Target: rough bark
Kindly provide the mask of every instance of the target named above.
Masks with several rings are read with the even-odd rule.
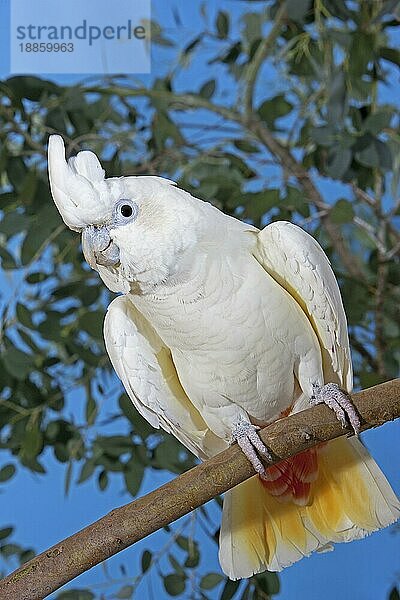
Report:
[[[251,466],[238,447],[234,445],[225,451],[199,465],[145,496],[112,511],[97,521],[37,556],[0,582],[0,598],[11,600],[40,600],[87,570],[191,511],[255,474]],[[260,436],[272,451],[275,462],[298,453],[323,441],[327,441],[345,435],[349,435],[350,431],[342,428],[332,412],[326,406],[320,405],[271,424],[260,432]],[[400,379],[396,379],[354,394],[352,398],[362,420],[362,431],[379,426],[400,416]]]

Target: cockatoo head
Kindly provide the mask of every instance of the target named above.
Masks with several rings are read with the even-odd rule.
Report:
[[[63,139],[57,135],[51,135],[48,146],[48,162],[50,186],[55,203],[64,221],[68,227],[82,234],[82,247],[85,258],[91,267],[98,272],[110,290],[127,292],[135,284],[142,288],[165,282],[178,271],[186,251],[195,245],[205,226],[205,221],[202,217],[205,207],[210,206],[178,188],[169,180],[153,176],[135,176],[106,179],[104,171],[96,155],[89,151],[82,151],[66,162]]]

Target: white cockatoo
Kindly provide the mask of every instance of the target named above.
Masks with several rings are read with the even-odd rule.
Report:
[[[275,222],[260,230],[225,214],[158,176],[133,176],[107,179],[96,155],[84,150],[66,162],[62,137],[54,135],[49,140],[49,176],[53,198],[66,225],[82,234],[82,248],[87,261],[111,291],[122,293],[109,305],[104,324],[105,344],[112,363],[136,409],[155,427],[171,433],[199,458],[211,457],[236,440],[258,474],[225,494],[220,539],[220,560],[223,571],[232,579],[248,577],[266,569],[278,571],[314,551],[330,549],[332,542],[352,541],[393,522],[399,517],[399,503],[387,480],[357,437],[339,439],[264,469],[260,457],[267,463],[269,454],[256,429],[275,420],[319,402],[326,402],[344,424],[348,420],[357,433],[359,420],[346,392],[352,390],[352,369],[346,320],[337,282],[323,250],[311,236],[290,222]]]

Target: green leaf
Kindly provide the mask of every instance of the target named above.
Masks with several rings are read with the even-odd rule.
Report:
[[[364,129],[374,135],[378,134],[384,129],[389,127],[394,113],[390,110],[380,110],[373,113],[368,116],[364,123]]]
[[[61,314],[55,311],[48,310],[46,311],[44,320],[39,324],[37,328],[40,334],[47,339],[58,341],[60,337],[60,320]]]
[[[256,584],[256,588],[260,589],[266,595],[271,596],[279,593],[280,589],[280,584],[279,579],[276,573],[272,572],[265,572],[255,576],[254,579]]]
[[[152,433],[154,433],[154,429],[138,412],[134,407],[132,402],[125,392],[120,397],[118,401],[121,411],[129,420],[135,428],[135,432],[145,438]]]
[[[361,77],[365,73],[368,64],[373,58],[376,39],[374,33],[369,33],[362,31],[355,31],[352,37],[352,41],[349,53],[349,68],[352,78]]]
[[[300,22],[302,21],[311,7],[311,0],[286,0],[286,10],[289,18],[295,21]]]
[[[34,558],[36,554],[33,550],[29,549],[21,552],[19,556],[20,563],[23,564],[29,561]]]
[[[176,542],[179,547],[187,552],[189,552],[189,541],[187,537],[180,535],[176,537]]]
[[[3,353],[2,358],[5,366],[7,370],[12,376],[21,381],[25,379],[31,370],[33,366],[34,362],[34,357],[23,352],[14,347],[10,347]]]
[[[179,576],[185,577],[185,571],[175,557],[170,553],[169,552],[168,557],[169,561],[172,567]]]
[[[151,39],[152,43],[155,43],[162,46],[169,48],[176,46],[173,41],[163,36],[162,30],[159,24],[156,21],[152,20],[150,21],[151,29]]]
[[[177,574],[169,574],[163,578],[164,587],[167,593],[171,596],[177,596],[181,594],[185,591],[185,577]]]
[[[354,216],[354,211],[352,203],[345,199],[339,199],[333,207],[330,212],[330,218],[333,223],[337,224],[341,224],[351,222]]]
[[[18,266],[13,256],[5,247],[1,246],[0,247],[0,251],[1,265],[4,270],[9,270],[16,269]]]
[[[343,295],[347,318],[350,325],[358,325],[368,311],[370,298],[366,287],[356,280],[352,279],[344,279],[342,283],[342,293]]]
[[[228,579],[224,587],[220,596],[220,600],[231,600],[235,594],[241,582],[239,581],[233,581]]]
[[[0,193],[0,205],[2,206],[2,210],[6,210],[8,206],[12,208],[10,209],[15,209],[15,207],[18,203],[17,195],[13,192],[7,192],[3,193]],[[4,170],[6,160],[7,156],[4,152],[0,152],[0,171]],[[0,84],[0,91],[1,89],[1,82]],[[15,214],[13,213],[6,213],[9,214]],[[6,218],[7,214],[6,216],[3,218]]]
[[[240,41],[233,44],[226,52],[222,58],[219,57],[213,61],[210,61],[209,64],[213,64],[213,62],[221,62],[225,64],[231,65],[236,62],[239,57],[242,50],[242,44]]]
[[[0,469],[0,483],[4,483],[4,482],[9,480],[13,477],[16,472],[16,468],[13,464],[9,464],[7,465],[6,465]]]
[[[45,121],[45,125],[50,128],[56,131],[60,134],[67,134],[66,126],[67,114],[63,107],[58,107],[58,106],[53,109],[48,111],[46,115]]]
[[[333,125],[341,121],[344,117],[346,106],[346,96],[347,92],[345,76],[342,68],[338,68],[332,73],[328,83],[328,87],[327,91],[328,95],[327,110],[327,117],[330,124]]]
[[[298,212],[305,218],[309,216],[309,205],[307,199],[302,191],[296,187],[288,185],[286,189],[286,196],[283,202],[286,208],[294,212]]]
[[[328,157],[328,161],[326,167],[327,175],[335,179],[341,179],[346,172],[350,166],[352,159],[352,151],[348,148],[344,148],[337,146],[332,148],[329,152]]]
[[[332,146],[335,142],[335,130],[331,126],[323,125],[325,126],[312,127],[309,134],[311,139],[315,142],[320,146],[324,146],[328,147]]]
[[[18,329],[18,334],[26,345],[35,353],[40,353],[40,351],[37,346],[33,341],[31,336],[35,335],[35,331],[31,331],[28,333],[25,331],[20,327]],[[44,362],[43,365],[44,367]]]
[[[96,445],[100,446],[106,454],[112,457],[119,458],[121,454],[131,452],[133,447],[131,439],[129,436],[119,435],[112,436],[98,436],[96,439]]]
[[[108,485],[108,476],[106,471],[104,470],[103,470],[99,473],[98,480],[98,484],[101,491],[104,491]]]
[[[248,193],[244,195],[243,200],[244,202],[246,215],[252,219],[256,220],[260,218],[270,210],[279,204],[280,193],[279,190],[274,188],[275,189],[269,189],[259,192]]]
[[[28,328],[33,328],[32,318],[31,315],[31,311],[26,308],[27,307],[20,303],[17,303],[16,308],[16,315],[18,319],[21,324]]]
[[[379,53],[381,57],[382,58],[395,64],[400,67],[400,50],[398,49],[387,47],[383,47],[379,49]]]
[[[248,12],[243,15],[242,20],[244,25],[243,32],[243,36],[247,42],[250,47],[255,41],[262,39],[262,20],[259,13],[254,13]]]
[[[292,111],[293,105],[285,99],[284,95],[280,94],[269,100],[264,101],[258,109],[257,111],[261,119],[267,123],[271,128],[274,127],[275,120],[279,118],[283,117],[287,115]]]
[[[193,40],[184,48],[183,53],[184,55],[188,55],[198,46],[202,39],[202,35],[198,36]]]
[[[89,395],[87,399],[85,412],[86,414],[86,420],[88,425],[92,425],[95,421],[97,416],[98,409],[97,411],[97,406],[96,402],[89,392]]]
[[[374,139],[371,144],[362,150],[356,153],[356,158],[359,163],[367,167],[377,168],[379,167],[384,170],[389,170],[392,166],[392,157],[389,145],[377,139]]]
[[[21,461],[21,463],[26,467],[30,469],[30,470],[40,474],[45,474],[46,470],[42,464],[34,457],[32,458],[26,457],[22,454],[20,455]]]
[[[3,540],[10,536],[12,533],[14,528],[12,527],[7,527],[0,529],[0,540]]]
[[[35,195],[37,191],[39,184],[39,180],[38,175],[32,167],[27,173],[18,188],[18,194],[20,199],[22,199],[25,205],[33,203]],[[57,214],[51,205],[49,213],[53,215]],[[35,221],[31,220],[30,225]]]
[[[87,312],[80,318],[79,323],[82,328],[87,332],[95,339],[103,339],[103,331],[104,311],[98,310],[94,311]]]
[[[397,586],[393,588],[392,589],[390,592],[388,600],[400,600],[400,594],[398,589]]]
[[[144,472],[144,466],[136,460],[132,459],[126,464],[126,470],[124,470],[124,476],[126,487],[129,493],[134,497],[136,496],[139,491],[141,483],[143,478]]]
[[[171,118],[169,115],[162,111],[158,111],[154,117],[153,126],[153,134],[158,150],[160,151],[172,141],[177,145],[181,145],[183,141],[182,133],[176,123]]]
[[[49,203],[49,206],[42,210],[37,216],[34,222],[28,230],[25,238],[22,244],[21,251],[21,260],[24,265],[26,265],[32,261],[37,255],[39,255],[48,244],[48,240],[50,235],[56,228],[60,226],[60,217]]]
[[[18,192],[22,189],[27,173],[27,169],[25,164],[21,157],[17,156],[12,156],[8,158],[7,171],[7,176],[15,191]]]
[[[215,587],[224,580],[224,577],[218,573],[210,573],[204,576],[203,576],[200,582],[200,586],[202,589],[209,590],[214,588]]]
[[[82,589],[72,589],[61,593],[57,595],[56,600],[94,600],[95,596],[93,593],[88,590]]]
[[[219,11],[216,20],[216,26],[218,37],[221,39],[226,39],[228,35],[229,31],[229,15],[224,11]]]
[[[35,272],[30,274],[26,277],[26,282],[30,284],[35,284],[40,283],[49,277],[48,276],[47,274],[42,272]]]
[[[8,543],[1,546],[0,549],[1,555],[2,553],[4,557],[9,558],[12,556],[21,554],[20,553],[21,549],[19,545],[10,543]]]
[[[95,302],[96,302],[99,296],[100,289],[98,285],[84,284],[86,285],[78,285],[78,289],[74,290],[74,295],[76,294],[82,301],[82,305],[85,307],[89,307]]]
[[[21,446],[21,453],[24,457],[34,459],[42,451],[43,445],[43,436],[39,428],[37,426],[26,430]]]
[[[152,554],[149,550],[145,550],[142,555],[141,560],[141,564],[142,574],[146,573],[149,569],[151,565],[152,561]]]
[[[211,79],[204,83],[201,87],[199,93],[200,96],[206,99],[210,99],[213,95],[215,91],[216,87],[216,83],[215,79]]]
[[[175,473],[179,473],[181,469],[179,455],[181,451],[181,447],[176,443],[176,440],[170,437],[168,437],[158,445],[155,450],[154,454],[154,458],[156,463],[159,468],[165,469]]]
[[[82,483],[88,479],[93,473],[96,467],[96,465],[93,459],[88,459],[83,465],[78,479],[78,483]]]
[[[132,598],[133,593],[135,588],[131,585],[125,585],[120,589],[116,595],[116,598],[121,599],[127,599]]]
[[[200,554],[199,550],[198,543],[191,539],[192,540],[188,540],[188,546],[187,553],[188,553],[184,563],[184,566],[188,568],[193,568],[197,567],[200,561]]]
[[[14,212],[10,212],[5,214],[0,224],[0,228],[2,233],[4,233],[7,237],[11,237],[13,234],[24,232],[28,226],[30,222],[29,218],[22,214]]]
[[[245,139],[238,139],[233,142],[236,148],[241,151],[245,153],[251,154],[252,153],[256,153],[260,152],[258,146],[251,142]]]
[[[66,497],[68,496],[72,479],[73,469],[73,464],[72,460],[69,460],[65,474],[64,487],[64,493]]]
[[[43,96],[57,93],[60,88],[53,82],[37,77],[23,75],[25,76],[15,76],[8,79],[5,82],[15,98],[21,99],[25,98],[34,102],[39,101]]]
[[[356,153],[356,158],[359,163],[367,167],[379,167],[379,157],[377,149],[374,142],[361,151]]]

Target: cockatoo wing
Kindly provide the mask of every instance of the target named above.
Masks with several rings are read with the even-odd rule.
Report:
[[[196,455],[202,458],[216,454],[226,448],[226,443],[210,431],[202,417],[185,393],[180,383],[169,349],[149,323],[126,296],[119,296],[113,300],[108,309],[104,324],[104,336],[106,348],[113,366],[138,412],[155,428],[161,428],[172,434]]]
[[[347,322],[338,285],[328,259],[319,244],[304,230],[288,222],[278,221],[269,225],[257,234],[257,243],[255,256],[265,269],[280,285],[286,289],[302,308],[308,317],[319,339],[321,347],[325,380],[338,383],[350,392],[353,384],[352,367],[347,329]]]
[[[357,438],[340,438],[318,448],[314,448],[289,459],[290,470],[284,461],[267,470],[271,485],[255,476],[225,493],[220,539],[220,562],[225,573],[232,579],[247,577],[265,570],[278,571],[315,551],[326,551],[336,542],[346,542],[363,537],[371,532],[395,522],[399,518],[400,505],[388,482],[376,463]],[[254,255],[267,272],[292,295],[306,314],[319,339],[322,353],[325,381],[338,383],[350,391],[352,386],[352,372],[346,319],[338,286],[328,260],[318,243],[300,228],[286,222],[275,222],[257,234],[257,242]],[[297,477],[301,480],[299,491],[309,486],[310,494],[305,501],[295,495]],[[284,494],[290,486],[292,498],[280,494],[277,486],[282,484]],[[296,402],[294,410],[299,408]]]

